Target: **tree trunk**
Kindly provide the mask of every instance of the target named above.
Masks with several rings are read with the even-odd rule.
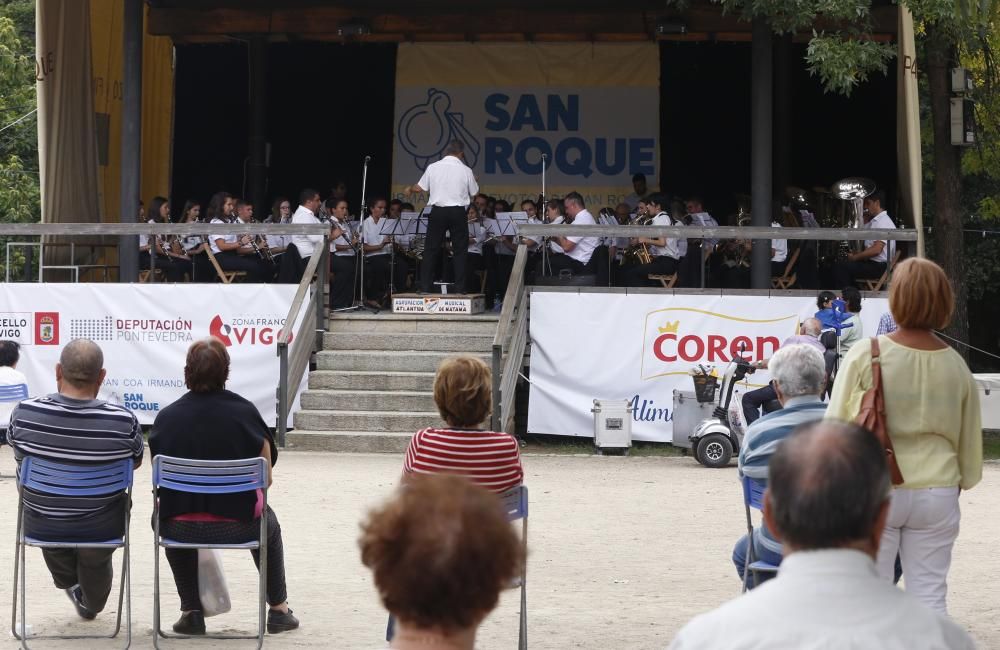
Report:
[[[955,311],[951,324],[946,330],[946,334],[964,342],[968,342],[968,314],[964,267],[964,242],[961,203],[960,148],[951,144],[950,107],[951,90],[950,69],[957,59],[954,44],[944,30],[930,23],[926,29],[927,74],[930,98],[933,132],[935,207],[933,227],[934,257],[951,280],[955,294]],[[967,348],[960,346],[956,349],[967,359]]]

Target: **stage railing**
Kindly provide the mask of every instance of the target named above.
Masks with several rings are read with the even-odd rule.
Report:
[[[526,236],[547,236],[612,237],[621,238],[641,236],[663,237],[683,239],[731,239],[768,240],[772,239],[845,241],[873,240],[916,241],[918,232],[912,229],[817,228],[732,227],[728,226],[705,227],[699,226],[678,226],[584,225],[562,224],[534,225],[518,225],[518,234]]]
[[[526,278],[527,248],[522,244],[517,248],[492,347],[492,368],[493,412],[491,426],[494,431],[507,431],[513,434],[513,424],[515,412],[515,394],[527,340],[528,291],[525,282]]]
[[[322,224],[267,224],[252,222],[247,224],[175,223],[137,223],[133,224],[111,223],[0,223],[0,237],[123,237],[145,235],[149,236],[230,235],[315,235],[329,233],[329,226]],[[70,245],[71,265],[44,265],[44,269],[57,269],[70,272],[77,281],[81,272],[93,269],[103,269],[105,281],[110,270],[118,267],[112,264],[77,264],[75,258],[76,248]],[[44,264],[44,255],[46,247],[67,247],[66,242],[50,242],[40,241],[7,241],[7,251],[17,247],[38,248],[39,265]],[[107,249],[119,247],[121,242],[111,243],[87,243],[86,247]],[[155,276],[156,260],[158,256],[154,253],[150,258],[151,275]],[[9,282],[12,275],[8,259],[5,279]],[[40,267],[38,282],[44,281]],[[32,256],[27,256],[29,264]]]
[[[285,321],[289,325],[283,328],[277,342],[277,352],[279,359],[279,378],[277,390],[277,413],[276,428],[278,445],[284,448],[286,441],[288,414],[312,355],[322,347],[322,336],[326,329],[326,314],[324,304],[324,285],[328,271],[328,238],[325,237],[321,251],[310,257]],[[293,337],[292,325],[312,284],[312,292],[307,309]]]

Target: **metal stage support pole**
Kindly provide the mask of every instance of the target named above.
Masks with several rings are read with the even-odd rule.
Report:
[[[143,20],[144,1],[140,0],[123,0],[124,7],[123,28],[123,69],[122,74],[123,88],[121,134],[122,151],[121,158],[120,223],[136,223],[140,199],[141,165],[141,106],[142,86]],[[138,234],[119,237],[119,282],[137,282],[139,266]]]
[[[758,227],[769,227],[771,220],[772,194],[773,73],[773,38],[770,27],[765,19],[758,17],[752,21],[752,80],[751,101],[752,159],[751,163],[752,225]],[[766,240],[753,240],[751,261],[751,286],[755,289],[770,289],[770,242]]]
[[[249,161],[247,173],[248,195],[253,205],[256,218],[261,221],[267,216],[269,208],[266,198],[267,194],[266,110],[267,90],[266,68],[267,56],[267,43],[263,37],[254,37],[249,40],[249,78],[250,82],[249,103]],[[276,218],[280,215],[271,215]]]

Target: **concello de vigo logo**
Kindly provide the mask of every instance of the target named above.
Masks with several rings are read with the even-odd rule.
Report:
[[[797,331],[798,317],[794,314],[765,319],[751,319],[699,309],[682,307],[673,307],[648,312],[645,318],[643,348],[641,367],[641,379],[646,380],[661,376],[687,374],[692,367],[699,365],[722,367],[737,355],[750,360],[767,359],[775,353],[783,340]]]

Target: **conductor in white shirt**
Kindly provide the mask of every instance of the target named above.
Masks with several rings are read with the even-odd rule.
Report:
[[[422,264],[420,290],[430,294],[446,232],[450,232],[453,256],[454,276],[460,292],[467,292],[465,271],[468,243],[468,229],[465,210],[479,190],[474,174],[464,161],[464,144],[457,139],[448,143],[442,159],[428,166],[420,180],[408,188],[408,193],[429,192],[428,205],[432,208],[429,216]]]
[[[873,434],[853,424],[828,420],[800,427],[777,448],[770,461],[768,489],[764,501],[764,522],[784,546],[784,558],[776,578],[708,613],[696,617],[681,630],[670,645],[671,650],[702,648],[735,650],[756,648],[837,649],[904,648],[908,650],[969,649],[976,647],[970,636],[950,619],[930,609],[877,574],[874,562],[889,509],[891,486],[884,451]]]

